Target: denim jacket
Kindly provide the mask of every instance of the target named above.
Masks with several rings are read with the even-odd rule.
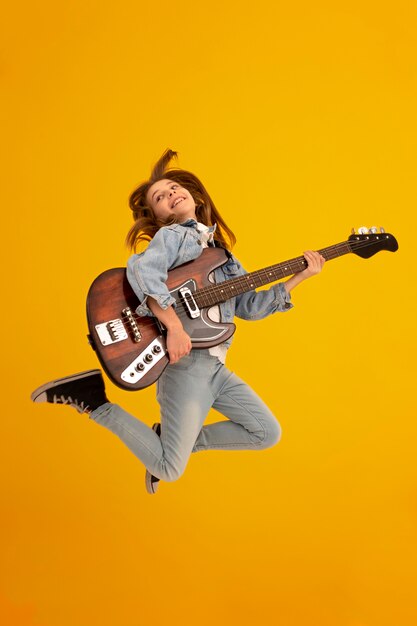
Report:
[[[170,294],[166,282],[169,270],[199,257],[202,251],[201,235],[197,229],[197,222],[193,219],[188,219],[185,223],[160,228],[155,235],[144,252],[132,255],[129,259],[127,265],[127,278],[140,303],[135,312],[140,316],[153,315],[146,304],[146,300],[149,295],[156,300],[164,310],[176,302]],[[286,311],[293,307],[290,296],[286,291],[283,283],[276,283],[269,288],[259,291],[250,291],[237,296],[220,304],[220,314],[222,322],[232,322],[235,316],[245,320],[258,320],[278,311]],[[236,258],[232,254],[224,265],[214,270],[214,277],[217,284],[226,280],[238,277],[247,273]],[[226,347],[230,345],[232,338],[225,342]],[[208,231],[213,232],[217,226],[213,226]]]

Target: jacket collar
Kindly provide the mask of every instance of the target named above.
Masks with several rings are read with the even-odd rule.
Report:
[[[194,219],[193,218],[189,218],[184,222],[179,225],[186,227],[190,227],[197,228],[197,221]],[[215,231],[217,227],[217,224],[212,225],[214,226],[208,227],[208,233],[215,232]]]

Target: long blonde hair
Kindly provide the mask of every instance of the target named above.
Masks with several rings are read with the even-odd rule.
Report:
[[[174,216],[166,222],[158,219],[149,205],[146,198],[149,188],[156,182],[165,178],[178,183],[190,192],[196,204],[196,217],[198,221],[208,226],[212,226],[216,223],[215,239],[217,243],[230,250],[236,242],[236,237],[221,217],[213,202],[201,181],[192,173],[182,169],[169,167],[170,162],[177,157],[177,152],[167,149],[154,166],[149,180],[143,183],[133,191],[129,199],[129,205],[133,214],[134,223],[126,237],[126,243],[132,250],[136,250],[137,245],[142,241],[150,241],[161,227],[172,224],[177,223],[178,219]]]

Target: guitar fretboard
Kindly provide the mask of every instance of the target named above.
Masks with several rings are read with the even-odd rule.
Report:
[[[197,291],[194,295],[197,305],[201,308],[215,305],[241,294],[276,281],[304,270],[308,266],[304,256],[300,256],[293,259],[270,266],[218,284],[214,284],[203,288]],[[322,249],[318,251],[327,261],[341,256],[351,252],[350,243],[346,241]]]

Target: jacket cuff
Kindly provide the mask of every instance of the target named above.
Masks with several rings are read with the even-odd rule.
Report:
[[[283,282],[274,285],[276,296],[275,303],[280,310],[285,311],[290,310],[294,306],[291,301],[291,296],[286,290]]]
[[[176,300],[170,295],[148,294],[144,300],[139,304],[135,311],[138,315],[142,317],[147,316],[154,316],[153,312],[150,309],[146,303],[149,296],[156,300],[162,309],[166,310],[170,306],[176,304]]]

